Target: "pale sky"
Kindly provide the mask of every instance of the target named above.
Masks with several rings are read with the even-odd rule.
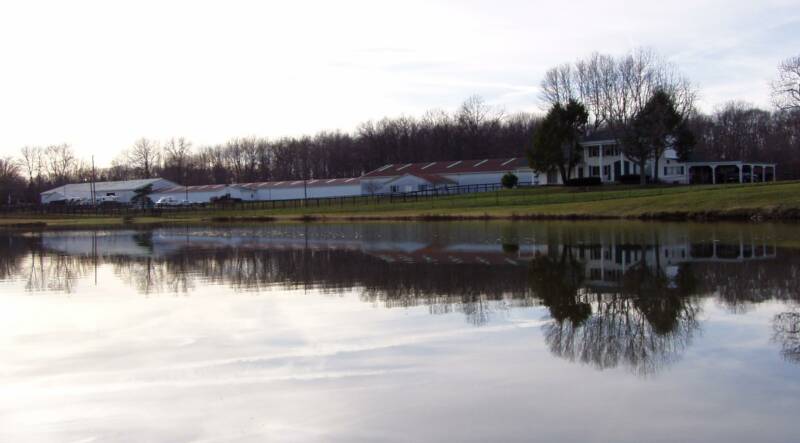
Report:
[[[476,94],[509,112],[539,110],[538,85],[547,68],[598,52],[618,55],[638,47],[650,47],[679,66],[700,88],[702,110],[710,111],[726,101],[741,100],[768,107],[768,85],[780,60],[800,53],[800,0],[731,1],[727,0],[620,1],[612,0],[524,1],[520,0],[468,1],[238,1],[0,1],[0,156],[17,154],[21,146],[68,142],[85,158],[93,154],[102,166],[138,138],[187,137],[197,145],[218,143],[235,136],[258,135],[272,138],[334,129],[352,130],[362,121],[400,115],[420,115],[429,108],[455,109],[466,97]]]

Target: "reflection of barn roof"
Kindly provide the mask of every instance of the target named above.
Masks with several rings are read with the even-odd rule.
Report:
[[[495,252],[486,252],[482,253],[455,251],[448,251],[444,249],[434,248],[426,248],[411,252],[383,251],[371,251],[370,254],[390,263],[400,263],[411,264],[416,263],[439,264],[468,264],[499,265],[517,265],[521,263],[515,255],[506,254]]]
[[[399,175],[408,174],[419,176],[427,174],[452,174],[497,172],[512,171],[522,168],[526,168],[530,166],[525,158],[502,158],[500,159],[486,159],[409,163],[388,164],[381,167],[364,175],[364,177],[390,177]]]
[[[161,182],[166,186],[175,186],[175,184],[166,180],[159,178],[154,178],[150,179],[146,179],[119,181],[97,182],[93,185],[96,192],[114,192],[133,191],[149,185],[155,185]],[[75,193],[87,193],[91,192],[91,183],[78,183],[74,184],[68,184],[42,192],[42,195],[55,194],[69,195]]]
[[[297,180],[262,182],[244,183],[238,185],[253,190],[269,188],[289,188],[304,187],[304,181],[306,187],[344,186],[351,185],[360,185],[360,178],[338,178],[334,179],[325,179]]]

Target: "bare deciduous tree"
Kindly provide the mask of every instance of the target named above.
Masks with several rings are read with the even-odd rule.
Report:
[[[139,171],[142,178],[151,178],[155,167],[157,166],[160,159],[160,150],[157,142],[145,138],[141,138],[135,142],[131,149],[126,153],[126,157],[131,167]]]
[[[54,184],[59,185],[67,183],[74,172],[78,162],[73,149],[69,144],[63,144],[46,146],[45,151],[46,167],[51,180]]]
[[[778,76],[772,83],[772,100],[774,105],[781,110],[800,110],[800,55],[785,60],[778,66]]]
[[[164,143],[163,148],[164,163],[163,177],[179,182],[185,183],[187,180],[188,168],[192,151],[192,143],[183,137],[176,138],[174,137]]]
[[[29,184],[41,183],[44,173],[45,168],[42,148],[38,146],[25,146],[21,149],[19,163],[28,180]]]
[[[562,65],[548,71],[542,82],[540,97],[548,108],[556,103],[564,104],[571,99],[579,100],[586,106],[591,118],[590,122],[595,128],[606,127],[613,129],[629,124],[633,118],[645,105],[655,92],[660,90],[669,93],[675,101],[681,115],[685,117],[692,113],[697,96],[697,92],[689,80],[679,73],[675,65],[665,60],[649,49],[638,49],[620,57],[616,57],[596,53],[571,65]]]

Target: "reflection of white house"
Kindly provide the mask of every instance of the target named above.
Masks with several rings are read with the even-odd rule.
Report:
[[[249,200],[253,200],[253,192],[249,189],[241,185],[217,185],[185,186],[174,186],[154,193],[149,196],[156,203],[160,198],[168,197],[178,201],[182,201],[186,200],[190,203],[207,203],[213,199],[220,198],[227,196],[238,199]]]
[[[112,197],[117,201],[123,203],[129,203],[136,194],[136,192],[150,185],[153,191],[158,191],[177,186],[175,183],[161,178],[105,182],[98,182],[94,183],[94,194],[91,183],[81,183],[64,185],[41,193],[41,202],[45,204],[73,199],[91,200],[93,196],[98,199],[106,197]]]
[[[597,287],[617,286],[627,271],[636,266],[644,265],[653,270],[659,270],[670,279],[677,277],[680,264],[693,263],[720,263],[731,262],[736,263],[753,260],[772,259],[776,258],[776,250],[773,245],[742,240],[734,243],[722,243],[718,242],[696,243],[681,242],[661,245],[605,244],[586,245],[571,247],[573,254],[585,267],[585,275],[591,285]]]

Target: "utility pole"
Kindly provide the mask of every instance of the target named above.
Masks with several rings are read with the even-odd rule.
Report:
[[[90,189],[90,194],[92,201],[92,206],[96,206],[97,203],[96,198],[96,194],[95,179],[96,181],[95,172],[95,168],[94,155],[92,155],[92,171]]]

